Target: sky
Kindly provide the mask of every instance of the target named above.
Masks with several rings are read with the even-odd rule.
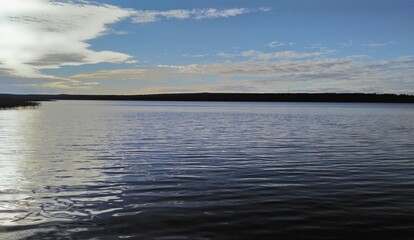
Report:
[[[137,94],[207,92],[256,92],[260,93],[285,92],[353,92],[414,94],[414,1],[410,0],[219,0],[121,0],[77,1],[25,0],[0,0],[0,93]]]

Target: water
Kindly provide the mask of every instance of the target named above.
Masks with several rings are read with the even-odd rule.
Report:
[[[0,239],[261,239],[289,238],[304,239],[344,239],[373,237],[387,239],[414,239],[414,105],[406,104],[276,103],[133,102],[58,101],[45,103],[38,109],[0,111]]]

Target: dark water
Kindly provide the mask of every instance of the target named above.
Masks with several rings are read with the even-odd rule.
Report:
[[[39,109],[0,111],[0,239],[275,239],[366,239],[371,236],[380,239],[414,239],[414,105],[404,104],[235,103],[109,102],[61,101],[45,103]]]

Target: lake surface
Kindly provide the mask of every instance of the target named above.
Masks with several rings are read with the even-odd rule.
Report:
[[[0,239],[277,239],[369,239],[414,239],[414,104],[280,103],[160,102],[59,101],[43,103],[38,109],[0,111]]]

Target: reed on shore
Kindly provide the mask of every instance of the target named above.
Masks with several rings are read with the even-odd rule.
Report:
[[[0,109],[20,108],[22,107],[24,108],[31,107],[35,107],[39,105],[41,103],[34,101],[25,99],[9,97],[0,97]]]

